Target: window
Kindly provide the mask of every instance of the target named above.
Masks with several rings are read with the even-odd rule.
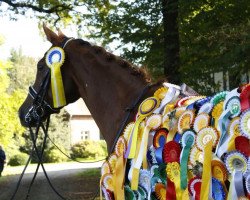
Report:
[[[90,132],[88,131],[81,131],[81,140],[88,140],[90,137],[89,138]]]

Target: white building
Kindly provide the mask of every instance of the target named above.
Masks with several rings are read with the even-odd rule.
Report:
[[[69,105],[65,107],[66,111],[70,114],[70,119],[71,139],[71,145],[72,145],[79,142],[83,140],[100,140],[100,131],[90,113],[83,100],[79,98],[75,103],[69,104]]]

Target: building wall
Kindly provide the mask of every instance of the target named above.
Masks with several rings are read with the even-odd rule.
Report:
[[[72,145],[79,142],[83,140],[100,140],[100,133],[99,129],[96,124],[92,117],[90,116],[82,115],[78,115],[80,116],[72,116],[70,121],[71,133],[71,145]]]

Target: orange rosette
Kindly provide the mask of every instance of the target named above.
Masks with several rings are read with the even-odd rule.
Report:
[[[165,200],[166,198],[166,188],[164,184],[160,183],[156,183],[155,188],[155,193],[158,200]]]
[[[225,182],[228,178],[228,175],[226,167],[223,162],[222,162],[219,160],[213,160],[211,161],[212,175],[213,177],[221,181],[221,182]]]
[[[178,121],[178,133],[182,134],[184,131],[191,128],[193,124],[195,116],[195,112],[192,110],[186,110],[180,117]]]

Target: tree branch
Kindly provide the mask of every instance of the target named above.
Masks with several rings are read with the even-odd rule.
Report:
[[[46,13],[48,14],[61,12],[67,10],[72,10],[72,6],[66,4],[62,4],[54,6],[48,9],[45,9],[45,8],[30,4],[24,3],[15,3],[11,0],[0,0],[0,2],[4,2],[15,9],[24,8],[29,8],[35,11],[42,13]]]

